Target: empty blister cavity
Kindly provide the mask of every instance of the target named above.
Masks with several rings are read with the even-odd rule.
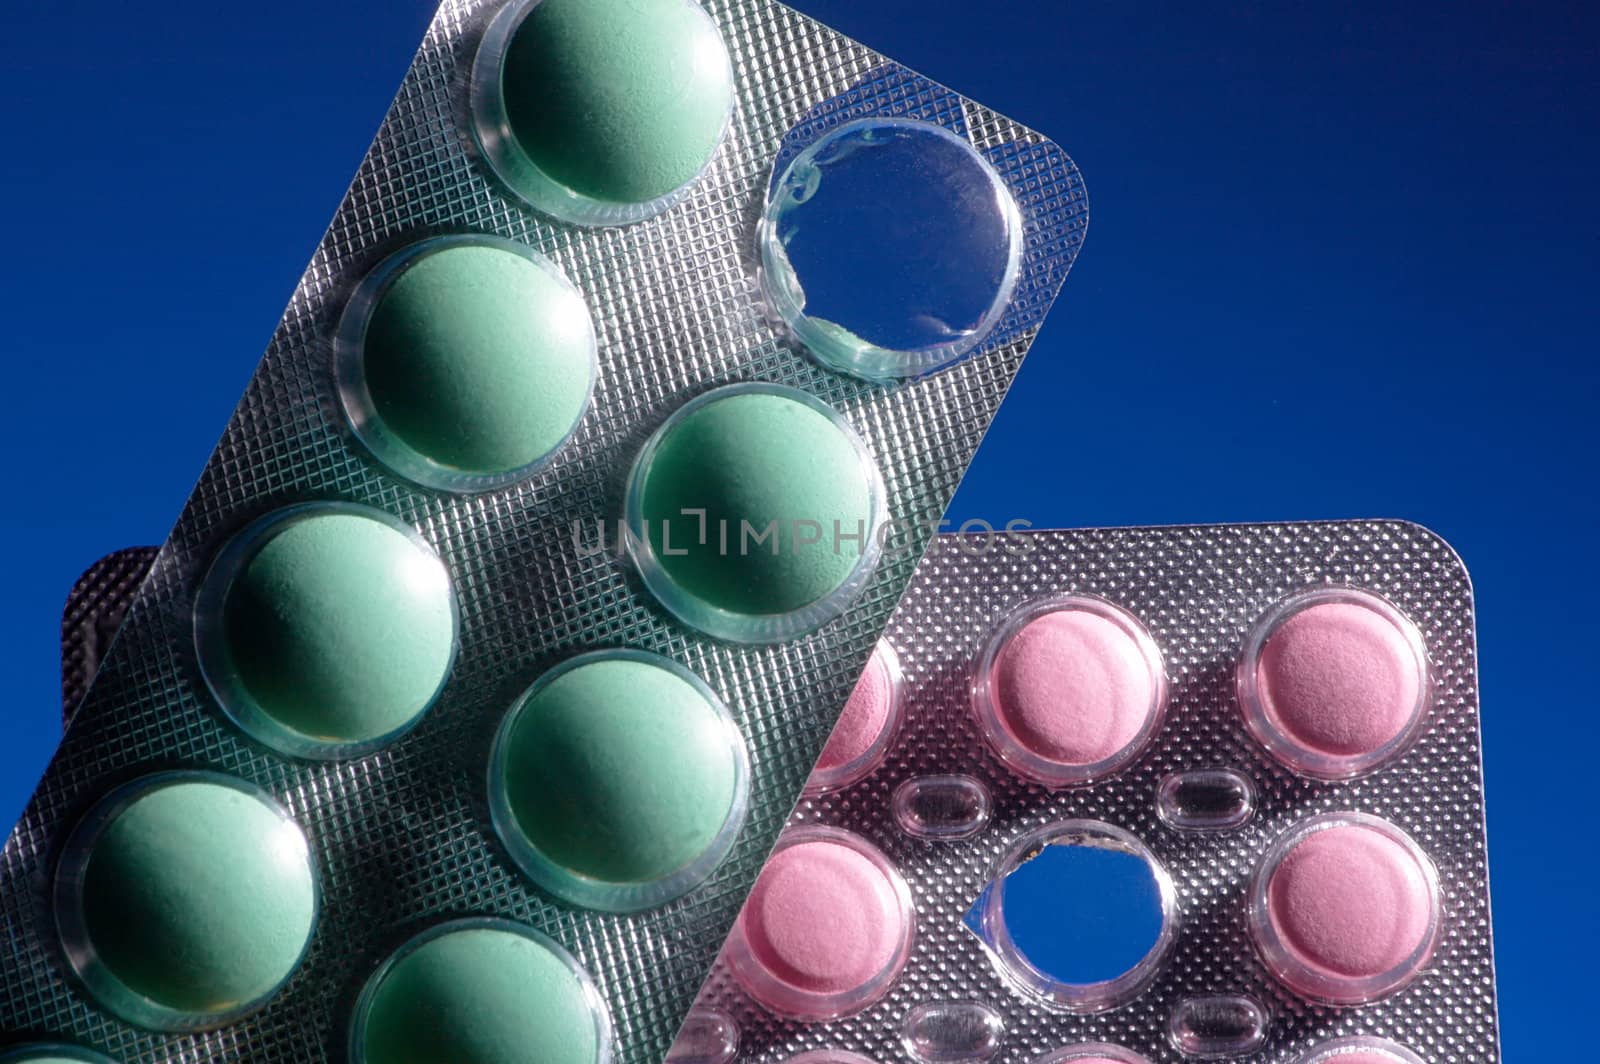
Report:
[[[863,1011],[837,1020],[798,1023],[749,1001],[723,959],[700,1000],[738,1018],[746,1056],[776,1062],[806,1047],[831,1046],[886,1060],[982,1060],[990,1010],[1003,1032],[990,1060],[1014,1062],[1069,1044],[1078,1057],[1119,1063],[1126,1058],[1084,1044],[1114,1043],[1154,1061],[1260,1060],[1286,1064],[1346,1033],[1403,1035],[1430,1060],[1498,1061],[1484,853],[1470,582],[1455,553],[1435,536],[1401,521],[1023,532],[986,554],[973,536],[947,537],[924,559],[887,632],[908,676],[906,711],[887,760],[848,792],[801,802],[789,822],[881,837],[918,901],[918,946],[886,995]],[[1235,696],[1237,649],[1266,604],[1348,573],[1360,573],[1424,627],[1437,688],[1428,728],[1402,766],[1344,787],[1299,778],[1262,753],[1241,727]],[[973,718],[973,665],[1017,607],[1056,603],[1080,587],[1132,606],[1158,639],[1172,691],[1166,721],[1135,761],[1083,788],[1048,789],[999,762]],[[1305,819],[1330,807],[1330,794],[1345,791],[1365,809],[1390,810],[1426,849],[1426,859],[1358,815],[1333,819],[1363,831],[1296,846]],[[1254,911],[1272,914],[1280,950],[1256,946],[1251,893],[1270,850],[1281,878]],[[1400,992],[1368,999],[1396,966],[1422,974]],[[1449,942],[1423,959],[1435,909]],[[1357,1057],[1355,1064],[1416,1064],[1405,1057]],[[1331,980],[1325,971],[1343,965],[1353,970]]]
[[[207,685],[229,718],[249,735],[284,754],[313,759],[352,757],[386,744],[413,727],[438,697],[450,672],[457,650],[457,604],[448,570],[429,544],[412,527],[381,511],[350,503],[311,503],[275,511],[251,525],[225,545],[206,576],[196,602],[195,634],[199,663]]]
[[[761,871],[724,949],[732,976],[750,997],[776,1014],[804,1020],[824,1020],[859,1012],[887,992],[906,962],[914,935],[914,910],[907,885],[882,852],[858,835],[832,828],[814,827],[786,832]]]
[[[1269,1018],[1263,1007],[1252,998],[1240,995],[1206,995],[1186,998],[1173,1010],[1168,1023],[1168,1037],[1174,1048],[1185,1055],[1202,1059],[1233,1059],[1256,1052],[1265,1042],[1269,1028]]]
[[[994,876],[965,916],[964,923],[984,944],[1000,973],[1020,989],[1049,1006],[1080,1013],[1102,1012],[1131,1000],[1157,975],[1180,927],[1176,891],[1168,870],[1136,836],[1113,825],[1091,820],[1068,820],[1049,824],[1021,836],[1001,858]]]
[[[1145,1056],[1123,1047],[1104,1043],[1085,1043],[1051,1050],[1034,1058],[1031,1064],[1151,1064]]]
[[[635,462],[627,486],[626,517],[629,549],[647,588],[678,619],[712,636],[738,642],[774,642],[796,637],[840,616],[869,580],[881,556],[887,519],[884,485],[866,445],[837,411],[804,391],[775,385],[747,382],[712,390],[681,407],[650,437]]]
[[[990,819],[992,802],[989,790],[980,780],[970,776],[956,774],[912,778],[897,787],[891,799],[891,808],[901,830],[911,837],[939,841],[953,841],[973,837],[986,827]]]
[[[710,1009],[692,1009],[686,1018],[665,1058],[667,1064],[729,1064],[739,1055],[739,1030],[735,1021],[725,1013]]]
[[[732,847],[748,808],[749,768],[743,737],[719,697],[694,672],[658,655],[627,649],[582,654],[546,672],[514,703],[497,732],[490,761],[489,800],[492,820],[509,853],[530,879],[555,896],[586,907],[623,913],[657,906],[688,891],[707,877]]]
[[[1011,194],[992,166],[964,138],[938,125],[906,118],[859,119],[833,128],[799,153],[773,181],[759,231],[762,282],[772,309],[816,358],[835,369],[877,381],[909,377],[941,368],[973,350],[1003,316],[1019,276],[1022,242],[1021,218]]]
[[[913,1007],[906,1015],[902,1029],[902,1043],[909,1055],[925,1064],[940,1064],[944,1062],[989,1060],[998,1050],[1006,1035],[1005,1021],[994,1009],[980,1002],[930,1002]]]
[[[1338,1005],[1360,1004],[1388,995],[1416,979],[1431,958],[1440,932],[1441,910],[1438,877],[1432,862],[1410,836],[1383,819],[1362,813],[1336,812],[1309,817],[1285,833],[1265,854],[1250,890],[1249,927],[1267,967],[1290,989],[1307,998]]]
[[[1280,603],[1258,620],[1246,637],[1237,671],[1238,694],[1247,725],[1267,750],[1292,769],[1319,778],[1344,779],[1376,769],[1402,753],[1421,728],[1430,696],[1426,649],[1416,626],[1398,609],[1376,594],[1352,588],[1328,587],[1305,592]]]
[[[788,1058],[785,1064],[878,1064],[874,1060],[861,1054],[839,1049],[825,1048],[824,1049],[810,1050],[796,1054]]]
[[[880,639],[843,709],[805,785],[805,793],[815,795],[848,786],[864,778],[881,763],[898,725],[904,701],[903,680],[897,653],[887,641]]]
[[[256,1064],[347,1058],[352,1004],[366,977],[408,934],[464,914],[501,914],[570,945],[603,985],[624,1064],[659,1064],[723,942],[848,693],[839,669],[864,664],[1077,254],[1089,219],[1082,173],[1052,141],[773,0],[451,0],[440,5],[228,425],[7,848],[0,884],[0,1031],[84,1039],[130,1059],[223,1056]],[[327,897],[307,959],[267,1006],[206,1037],[157,1038],[102,1009],[61,958],[52,908],[39,898],[78,815],[131,773],[175,766],[219,766],[285,797],[312,843]],[[966,358],[929,379],[883,387],[827,369],[773,319],[761,283],[757,234],[773,176],[834,125],[887,113],[939,123],[966,167],[980,154],[1001,177],[1023,219],[1027,252],[1002,317]],[[489,778],[496,727],[539,675],[580,653],[613,646],[655,651],[693,668],[734,708],[752,768],[742,829],[723,763],[682,791],[704,714],[638,758],[646,727],[597,753],[587,729],[608,720],[565,721],[579,757],[500,772],[497,823]],[[745,1052],[769,1061],[825,1045],[893,1058],[907,1004],[878,999],[880,1039],[866,1046],[774,1016],[728,981],[729,1016],[782,1026],[798,1043],[745,1028]],[[898,852],[988,854],[988,845],[914,845],[889,820],[888,795],[903,778],[943,771],[900,763],[902,729],[877,773],[818,804],[876,815],[852,827]],[[924,226],[940,261],[907,265],[965,280],[976,263],[946,217]],[[622,548],[630,461],[676,415],[636,477],[639,536]],[[555,262],[582,294],[601,364],[586,408],[592,362],[577,302],[533,251]],[[459,1057],[401,1029],[387,1044],[439,1064]],[[645,501],[678,524],[653,542],[644,533]],[[880,205],[910,198],[899,182],[874,188]],[[689,828],[631,845],[666,819]],[[608,819],[649,802],[623,835]],[[966,942],[947,912],[937,942]],[[640,769],[619,784],[601,760]],[[952,898],[976,894],[986,861]],[[295,507],[336,497],[366,504]],[[576,840],[577,820],[605,827]],[[744,523],[709,518],[723,504]],[[738,835],[719,864],[722,831]],[[975,198],[992,216],[999,193]],[[940,1000],[988,1000],[967,990]]]
[[[1157,812],[1163,823],[1175,831],[1220,831],[1242,826],[1253,817],[1256,805],[1255,785],[1241,773],[1226,769],[1197,769],[1170,774],[1162,780],[1157,793]]]
[[[41,1043],[0,1050],[0,1064],[117,1064],[110,1057],[81,1047],[62,1043]]]
[[[732,64],[718,28],[694,0],[514,0],[488,26],[473,63],[471,97],[474,136],[486,160],[508,188],[535,207],[562,220],[585,225],[623,225],[658,214],[681,199],[707,168],[729,126],[734,98]]]
[[[1145,626],[1127,611],[1093,595],[1066,595],[1034,602],[1012,613],[994,632],[977,659],[973,681],[973,706],[980,725],[992,749],[1013,771],[1048,786],[1079,786],[1122,770],[1139,755],[1159,728],[1167,702],[1167,682],[1160,652]]]
[[[544,934],[514,922],[492,918],[471,918],[439,924],[413,937],[387,958],[367,981],[356,1004],[350,1032],[349,1057],[351,1064],[606,1064],[612,1057],[612,1026],[608,1010],[587,970],[568,952]]]
[[[298,968],[318,920],[319,894],[316,872],[305,833],[278,803],[254,785],[216,772],[176,771],[146,775],[111,792],[85,816],[67,840],[56,875],[54,895],[57,922],[68,963],[99,1004],[132,1024],[163,1031],[207,1029],[231,1022],[266,1004]]]
[[[596,377],[596,335],[585,299],[551,261],[529,247],[493,235],[466,235],[425,239],[388,257],[360,283],[343,313],[336,339],[339,398],[356,435],[378,459],[401,476],[428,487],[456,491],[488,490],[525,477],[547,464],[573,432],[589,404]]]
[[[1427,1064],[1418,1054],[1390,1040],[1371,1036],[1351,1036],[1322,1043],[1295,1060],[1295,1064]]]

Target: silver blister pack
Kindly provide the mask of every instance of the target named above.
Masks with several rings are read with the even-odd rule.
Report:
[[[486,128],[494,110],[478,96],[485,55],[516,47],[515,34],[540,4],[448,0],[442,5],[362,166],[294,294],[266,353],[0,860],[0,1046],[59,1045],[125,1062],[385,1058],[368,1025],[383,978],[451,927],[572,970],[577,1001],[594,1013],[595,1059],[642,1062],[662,1059],[837,715],[1076,255],[1088,220],[1082,177],[1055,144],[775,2],[709,0],[702,6],[726,48],[733,100],[710,162],[681,187],[629,213],[590,202],[556,202]],[[706,735],[736,734],[727,819],[700,859],[645,891],[550,887],[537,848],[511,845],[499,820],[522,808],[490,795],[511,718],[593,653],[642,668],[679,698],[714,709]],[[672,598],[671,546],[649,539],[649,493],[634,489],[633,463],[711,391],[742,383],[738,396],[778,397],[857,448],[870,492],[871,530],[853,549],[862,557],[821,608],[753,626]],[[593,361],[580,415],[546,454],[495,474],[462,476],[407,451],[380,427],[348,353],[409,269],[444,248],[502,252],[558,283],[546,297],[586,304]],[[922,313],[916,331],[881,339],[824,316],[798,243],[823,230],[796,222],[818,189],[871,192],[861,161],[890,160],[912,141],[978,176],[974,192],[1004,242],[986,305],[964,292],[966,323]],[[308,603],[340,598],[347,580],[371,610],[426,600],[429,631],[355,633],[357,646],[383,645],[370,683],[392,694],[431,669],[443,676],[402,722],[378,703],[359,733],[325,735],[274,717],[244,649],[257,629],[233,618],[289,586]],[[159,898],[163,854],[207,884],[243,885],[258,911],[225,906],[186,929],[193,897]],[[163,933],[196,945],[205,966],[244,975],[226,989],[173,983],[188,957],[148,948]],[[335,703],[344,646],[271,646],[249,654],[314,654]],[[163,815],[196,834],[190,851],[148,848]],[[305,557],[344,559],[319,586],[294,585]],[[253,921],[288,913],[302,941],[289,947]],[[241,859],[186,869],[214,843]],[[152,873],[130,894],[112,873],[138,868]],[[907,200],[914,181],[873,192],[884,203]],[[394,550],[401,580],[374,579]],[[241,960],[257,931],[273,950]],[[656,15],[682,0],[628,3]],[[644,532],[625,519],[643,505]]]
[[[675,1061],[997,1061],[1174,1062],[1193,1059],[1389,1064],[1499,1061],[1488,887],[1472,586],[1459,557],[1431,531],[1401,521],[1340,522],[941,535],[921,565],[672,1053]],[[1093,729],[1110,718],[1102,703],[1151,708],[1104,742]],[[1354,706],[1353,728],[1315,730]],[[1055,736],[1049,718],[1070,718]]]

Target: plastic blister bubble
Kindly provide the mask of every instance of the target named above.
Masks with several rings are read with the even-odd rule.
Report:
[[[348,1058],[351,1064],[383,1064],[387,1061],[469,1059],[492,1047],[503,1060],[611,1063],[615,1045],[609,1010],[591,976],[576,958],[545,934],[509,920],[481,917],[453,920],[431,926],[403,943],[368,978],[354,1007],[350,1028]]]
[[[149,774],[113,790],[84,817],[67,839],[55,873],[53,903],[63,953],[76,976],[102,1006],[138,1026],[162,1032],[222,1027],[263,1007],[298,970],[319,921],[320,891],[317,869],[304,830],[274,799],[250,783],[215,772],[172,771]]]
[[[210,692],[227,717],[251,738],[288,756],[322,760],[356,757],[388,745],[417,725],[442,692],[458,652],[459,608],[450,575],[430,544],[416,530],[383,511],[350,503],[322,502],[286,507],[253,522],[224,546],[206,572],[193,611],[197,663]]]
[[[1318,814],[1299,823],[1280,836],[1264,855],[1249,892],[1249,931],[1269,969],[1289,987],[1307,998],[1337,1005],[1359,1005],[1393,994],[1418,977],[1434,954],[1443,918],[1436,868],[1423,849],[1401,829],[1377,816],[1343,811]]]
[[[1394,1062],[1499,1059],[1487,885],[1472,594],[1466,571],[1447,543],[1406,522],[1351,522],[1046,531],[939,537],[886,631],[902,666],[906,705],[898,734],[878,768],[855,784],[801,801],[790,831],[847,830],[879,847],[908,883],[917,911],[917,940],[900,976],[875,1003],[856,1014],[811,1023],[778,1013],[751,998],[720,964],[699,1000],[737,1021],[743,1061],[776,1064],[803,1050],[829,1048],[875,1061],[960,1059],[1022,1064],[1076,1060],[1169,1064],[1218,1059],[1284,1064]],[[1308,590],[1328,601],[1381,600],[1414,625],[1424,650],[1431,698],[1425,720],[1408,744],[1356,779],[1332,779],[1291,768],[1251,730],[1235,679],[1257,621],[1305,600]],[[1168,688],[1164,717],[1139,753],[1116,770],[1075,787],[1048,787],[998,754],[973,703],[973,676],[996,636],[1037,615],[1040,602],[1105,601],[1134,619],[1159,651]],[[1268,887],[1285,851],[1334,829],[1383,832],[1312,856],[1290,903],[1307,914],[1274,929]],[[1307,978],[1317,963],[1383,967],[1367,978]],[[1388,853],[1387,869],[1349,865],[1350,852]],[[1015,876],[1033,869],[1039,877],[1007,902]],[[825,955],[834,941],[821,929],[811,945]]]
[[[693,0],[632,7],[593,0],[586,7],[538,0],[517,0],[504,6],[488,25],[473,59],[470,92],[473,139],[504,186],[532,206],[564,221],[585,225],[616,225],[641,221],[680,203],[708,170],[733,118],[735,78],[720,28]],[[649,96],[643,109],[676,136],[656,136],[619,102],[631,96]],[[583,85],[583,62],[596,72],[597,86]]]
[[[984,339],[1005,312],[1020,273],[1023,222],[1011,194],[995,170],[967,140],[936,124],[900,118],[860,119],[829,130],[799,153],[775,178],[760,230],[762,279],[775,312],[822,362],[869,379],[891,380],[933,371],[963,356]],[[835,268],[838,261],[851,261],[859,272],[847,274]],[[887,200],[880,195],[885,186],[897,193]]]
[[[524,244],[496,236],[472,234],[426,238],[389,256],[361,281],[342,313],[335,344],[339,396],[354,433],[375,456],[397,474],[424,486],[447,491],[488,491],[528,477],[549,463],[571,436],[591,402],[598,369],[594,327],[582,295],[548,258]],[[424,293],[407,291],[405,305],[390,310],[402,281],[428,285]],[[373,323],[388,325],[378,350]],[[432,320],[418,320],[443,304],[449,309]],[[490,325],[504,330],[489,336]]]
[[[1178,935],[1180,918],[1171,874],[1147,846],[1129,832],[1100,821],[1070,820],[1049,823],[1019,838],[994,869],[992,878],[964,918],[967,925],[985,946],[996,968],[1022,992],[1063,1010],[1090,1013],[1113,1009],[1138,995],[1157,974]]]
[[[506,919],[558,943],[592,976],[619,1064],[661,1060],[868,655],[1083,242],[1088,210],[1080,173],[1056,144],[769,0],[446,1],[438,11],[389,113],[293,296],[257,370],[0,860],[0,1030],[105,1049],[124,1062],[338,1059],[362,984],[404,938],[455,918]],[[176,766],[225,773],[267,793],[303,828],[315,854],[323,903],[303,961],[259,1010],[205,1031],[153,1032],[100,1005],[66,974],[44,884],[62,841],[87,811],[125,781]],[[931,124],[981,158],[1015,208],[1018,268],[991,322],[955,363],[885,386],[830,368],[773,317],[760,278],[758,224],[774,176],[833,126],[865,119]],[[727,851],[629,915],[576,904],[530,877],[493,828],[488,768],[496,726],[536,679],[585,653],[624,649],[660,656],[702,679],[746,739],[749,801]],[[872,469],[864,559],[816,597],[725,628],[680,613],[628,552],[627,474],[651,436],[692,403],[730,385],[782,390],[820,412]],[[564,278],[593,325],[593,378],[585,336],[547,367],[567,388],[540,434],[501,418],[483,423],[479,450],[437,449],[437,421],[488,414],[470,401],[514,356],[495,350],[468,386],[433,411],[428,389],[369,389],[372,312],[410,276],[469,285],[483,261],[457,272],[445,250],[504,251],[524,277]],[[541,85],[537,56],[554,40],[615,73],[617,32],[675,33],[691,56],[655,54],[626,75],[655,78],[658,92],[629,99],[684,104],[661,156],[643,156],[601,124],[577,129],[561,161],[540,152],[542,122],[588,112],[538,105],[593,94],[583,72]],[[291,579],[315,513],[381,526],[430,562],[325,595],[333,581]],[[277,543],[251,603],[311,603],[318,625],[276,625],[271,608],[235,611],[233,638],[223,639],[237,567]],[[360,684],[339,686],[345,670],[286,667],[283,662],[330,662],[371,647]],[[403,338],[422,299],[387,306],[380,332]],[[429,607],[397,606],[429,571]],[[462,363],[420,362],[453,389]],[[431,345],[471,334],[461,328],[419,333]],[[625,7],[645,20],[613,27],[603,17]],[[690,99],[676,74],[705,75]]]

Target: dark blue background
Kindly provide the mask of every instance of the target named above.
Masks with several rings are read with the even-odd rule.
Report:
[[[1305,5],[933,0],[802,0],[802,9],[1061,141],[1086,173],[1094,220],[1076,270],[956,502],[952,517],[1026,518],[1041,526],[1372,516],[1412,517],[1445,534],[1468,560],[1478,588],[1500,992],[1509,1059],[1591,1054],[1596,937],[1593,774],[1597,751],[1595,538],[1600,269],[1600,15],[1588,4]],[[58,610],[75,575],[104,550],[163,539],[388,104],[431,12],[418,0],[131,4],[12,3],[0,42],[0,169],[5,189],[3,449],[11,472],[0,521],[9,573],[3,619],[9,685],[0,718],[0,821],[19,810],[56,739]]]

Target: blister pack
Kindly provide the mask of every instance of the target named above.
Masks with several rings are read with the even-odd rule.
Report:
[[[670,1058],[678,1064],[992,1061],[1101,1064],[1220,1059],[1292,1064],[1407,1064],[1499,1060],[1490,928],[1472,594],[1467,572],[1446,542],[1412,523],[1352,522],[1020,532],[941,537],[925,559],[851,699]]]
[[[0,1021],[7,1061],[64,1058],[128,1061],[657,1061],[663,1056],[852,686],[1076,254],[1088,217],[1080,174],[1050,142],[780,5],[762,0],[446,0],[199,483],[154,563],[0,861]]]

